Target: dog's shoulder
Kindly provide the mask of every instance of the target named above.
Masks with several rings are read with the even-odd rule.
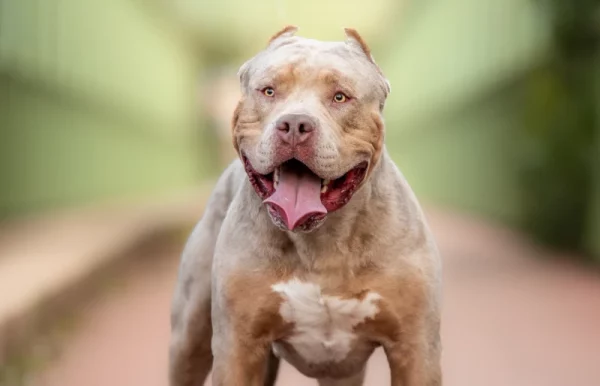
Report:
[[[192,260],[198,255],[198,249],[202,246],[209,245],[214,249],[214,244],[221,227],[223,221],[236,194],[244,180],[244,171],[243,166],[240,160],[236,159],[223,171],[215,185],[211,194],[207,202],[202,216],[189,237],[183,252],[183,261]],[[206,239],[212,240],[209,243]]]
[[[205,215],[209,212],[217,212],[218,215],[224,217],[236,194],[239,190],[245,179],[245,174],[243,166],[240,160],[236,158],[221,174],[214,187],[206,206]]]
[[[398,167],[388,155],[384,154],[380,170],[374,176],[374,191],[370,199],[367,209],[368,217],[360,224],[369,229],[376,229],[378,239],[382,245],[386,245],[391,250],[395,250],[404,255],[417,255],[424,254],[428,255],[428,259],[438,260],[438,252],[424,212],[418,200],[409,183]]]
[[[245,180],[246,176],[243,165],[239,158],[235,158],[223,172],[220,177],[216,185],[215,190],[216,192],[218,190],[226,195],[230,202],[235,194],[239,189],[241,185]]]

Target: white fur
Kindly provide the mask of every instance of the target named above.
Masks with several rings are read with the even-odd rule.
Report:
[[[373,317],[380,311],[375,302],[382,298],[378,293],[370,292],[361,300],[355,299],[345,299],[335,296],[322,295],[320,286],[314,283],[303,282],[295,278],[289,281],[275,284],[271,288],[285,299],[280,308],[280,313],[286,322],[294,323],[294,332],[285,341],[294,347],[297,353],[308,363],[339,362],[344,360],[352,348],[352,344],[355,339],[354,327],[368,319]]]

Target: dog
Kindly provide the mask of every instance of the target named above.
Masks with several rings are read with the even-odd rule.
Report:
[[[441,263],[438,250],[416,197],[385,149],[383,108],[391,87],[371,55],[369,47],[355,30],[347,29],[345,42],[324,42],[296,36],[297,28],[290,26],[275,34],[263,50],[240,67],[241,98],[232,117],[233,144],[239,158],[230,165],[218,180],[203,216],[191,234],[183,252],[172,306],[169,378],[171,386],[202,386],[212,369],[212,386],[274,386],[281,357],[305,375],[318,380],[320,386],[362,386],[367,361],[376,348],[382,347],[389,362],[392,386],[438,386],[442,384],[440,331]]]

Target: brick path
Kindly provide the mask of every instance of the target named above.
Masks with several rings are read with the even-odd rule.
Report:
[[[557,259],[537,250],[510,232],[492,227],[474,220],[432,211],[429,216],[432,227],[437,236],[445,263],[445,305],[443,319],[445,386],[600,386],[600,276]],[[175,276],[176,260],[168,258],[174,251],[160,251],[166,257],[131,277],[126,283],[86,309],[80,326],[70,339],[63,355],[36,379],[35,386],[166,386],[166,349],[168,338],[168,309]],[[383,355],[378,351],[369,365],[368,385],[389,385],[389,373]],[[286,366],[280,378],[279,385],[309,386],[314,384]]]

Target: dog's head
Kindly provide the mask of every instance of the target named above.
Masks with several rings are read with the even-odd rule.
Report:
[[[242,95],[234,114],[232,125],[234,145],[243,162],[250,181],[257,193],[263,200],[274,223],[283,229],[306,232],[317,228],[329,213],[343,207],[368,178],[381,155],[384,136],[382,113],[385,100],[390,90],[389,84],[374,61],[367,46],[355,30],[346,29],[347,40],[343,42],[323,42],[294,36],[296,27],[286,27],[271,39],[267,48],[245,63],[239,71]]]

